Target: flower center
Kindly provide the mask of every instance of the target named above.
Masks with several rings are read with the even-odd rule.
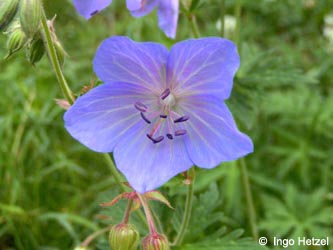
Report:
[[[174,110],[176,106],[176,98],[169,88],[166,88],[160,95],[158,101],[158,106],[157,110],[149,108],[148,106],[141,102],[137,102],[133,105],[140,113],[141,118],[146,122],[149,128],[147,130],[147,138],[156,144],[162,141],[166,138],[173,140],[177,137],[184,136],[188,132],[183,128],[183,123],[189,120],[188,116],[179,114]]]

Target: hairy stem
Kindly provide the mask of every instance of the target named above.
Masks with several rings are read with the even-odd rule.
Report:
[[[133,200],[130,199],[128,202],[128,206],[127,206],[123,220],[123,223],[126,224],[128,223],[130,214],[131,213],[132,203],[133,205]]]
[[[139,193],[137,191],[137,194],[140,200],[144,210],[148,224],[149,228],[150,234],[154,236],[155,235],[157,235],[156,227],[155,226],[153,217],[151,212],[147,201],[145,197]]]
[[[70,104],[74,104],[74,98],[65,78],[60,65],[56,52],[52,39],[50,31],[44,9],[42,9],[42,15],[41,20],[43,32],[44,41],[46,45],[49,58],[51,62],[52,67],[56,75],[58,82],[63,93],[65,97]]]
[[[184,238],[190,221],[192,210],[193,201],[194,193],[194,168],[192,168],[188,171],[188,175],[192,177],[191,182],[188,186],[186,197],[185,210],[183,215],[182,222],[180,228],[180,229],[173,244],[171,245],[180,246]]]
[[[241,175],[244,191],[245,192],[246,202],[249,220],[252,235],[255,240],[258,240],[258,229],[256,223],[256,213],[254,205],[253,199],[250,182],[247,170],[246,162],[242,157],[239,161],[240,171],[241,169]]]

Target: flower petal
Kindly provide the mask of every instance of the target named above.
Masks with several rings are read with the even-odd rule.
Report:
[[[111,4],[112,0],[73,0],[74,5],[77,10],[80,14],[81,15],[87,19],[90,19],[91,17],[99,12],[105,8],[110,4]]]
[[[70,109],[64,115],[65,126],[68,131],[73,137],[92,150],[99,152],[109,152],[113,151],[114,147],[121,138],[132,129],[134,125],[144,123],[140,116],[140,113],[134,106],[137,101],[145,101],[146,105],[154,100],[142,94],[141,89],[131,84],[123,83],[111,83],[104,84],[93,89],[86,94],[78,98]]]
[[[166,138],[162,141],[154,145],[146,136],[147,131],[147,127],[139,124],[128,134],[117,144],[114,151],[114,156],[117,167],[125,176],[133,188],[139,192],[142,193],[153,190],[162,185],[174,176],[189,169],[193,164],[188,155],[183,140],[180,138],[170,140]],[[161,134],[165,134],[164,130]]]
[[[240,61],[235,44],[228,40],[220,38],[204,38],[200,39],[192,39],[178,43],[172,47],[167,64],[167,80],[171,85],[179,94],[184,95],[210,94],[222,99],[227,99],[229,96],[232,88],[233,78],[239,66]]]
[[[166,48],[160,44],[148,42],[146,43],[138,43],[131,40],[126,37],[116,36],[104,40],[98,49],[94,59],[94,69],[99,78],[104,82],[127,82],[153,92],[156,94],[160,93],[166,86],[165,68],[168,52]]]
[[[148,14],[157,6],[158,2],[158,0],[127,0],[127,7],[131,13],[132,16],[136,17],[140,17],[144,16]]]
[[[159,27],[164,31],[167,36],[171,38],[175,38],[176,34],[178,20],[179,10],[179,0],[170,0],[168,1],[160,1],[158,8],[159,23]]]
[[[196,96],[196,98],[187,98],[180,103],[182,112],[188,115],[190,118],[184,125],[188,132],[188,136],[184,138],[188,153],[195,165],[204,168],[212,168],[225,161],[231,161],[253,152],[253,145],[251,139],[246,135],[242,133],[238,130],[231,113],[223,102],[216,98],[209,96]]]

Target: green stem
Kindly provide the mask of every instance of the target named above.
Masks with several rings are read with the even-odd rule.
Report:
[[[235,11],[236,21],[235,36],[234,38],[235,42],[240,49],[240,32],[241,18],[242,4],[242,0],[237,0],[236,5]]]
[[[196,20],[196,16],[192,13],[190,12],[189,8],[185,3],[185,1],[181,1],[181,3],[184,9],[187,10],[185,14],[190,24],[191,29],[194,37],[197,38],[201,37],[200,36],[200,33],[198,28]]]
[[[156,228],[154,224],[154,220],[151,212],[147,201],[145,197],[139,193],[137,191],[137,194],[140,200],[141,204],[143,207],[145,213],[149,228],[150,234],[153,235],[153,236],[158,234]]]
[[[51,63],[56,75],[58,82],[65,97],[70,104],[74,104],[74,99],[71,91],[67,83],[61,68],[56,52],[52,39],[50,31],[44,9],[42,9],[42,14],[41,19],[42,27],[44,35],[44,39],[46,44],[47,50]]]
[[[182,222],[180,228],[180,229],[173,244],[171,245],[177,246],[181,245],[181,244],[183,240],[190,221],[192,210],[193,201],[194,193],[194,178],[195,180],[194,173],[194,168],[192,168],[188,171],[188,175],[191,176],[192,176],[191,182],[188,186],[186,197],[185,210],[183,215]]]
[[[123,184],[122,178],[115,166],[114,162],[109,154],[103,154],[105,160],[109,169],[117,184],[120,188],[122,192],[128,192]]]
[[[219,0],[221,1],[220,5],[220,9],[221,15],[220,14],[221,24],[221,31],[220,36],[223,37],[224,37],[225,33],[224,35],[225,31],[225,0]]]
[[[251,227],[251,231],[252,235],[255,240],[258,240],[258,229],[256,223],[256,213],[254,205],[250,182],[247,170],[246,162],[245,161],[242,157],[239,161],[240,171],[241,169],[241,175],[243,186],[245,193],[247,209],[249,218],[249,222]]]
[[[199,38],[200,37],[200,33],[197,25],[196,17],[195,15],[191,13],[191,14],[188,15],[188,19],[193,33],[193,35],[195,38]]]

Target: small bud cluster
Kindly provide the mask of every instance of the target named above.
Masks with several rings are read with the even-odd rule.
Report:
[[[45,45],[45,39],[43,36],[41,29],[41,20],[43,13],[42,0],[0,0],[0,31],[5,31],[4,34],[8,35],[7,44],[7,48],[8,52],[4,59],[7,59],[25,47],[27,60],[33,65],[40,61],[44,55],[46,50]],[[63,65],[66,53],[56,35],[53,26],[53,20],[48,22],[52,40],[60,65]]]

